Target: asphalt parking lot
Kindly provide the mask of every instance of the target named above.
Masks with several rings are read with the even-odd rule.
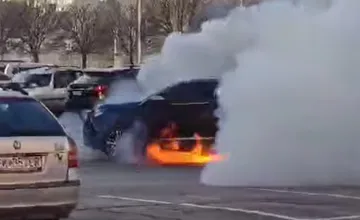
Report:
[[[348,187],[334,186],[311,188],[236,188],[222,188],[201,186],[198,182],[200,172],[200,168],[180,167],[147,167],[137,168],[130,166],[121,166],[105,161],[83,162],[81,171],[82,179],[82,186],[79,206],[69,219],[74,220],[163,220],[198,220],[269,219],[297,220],[304,219],[340,220],[345,219],[360,219],[360,187]]]

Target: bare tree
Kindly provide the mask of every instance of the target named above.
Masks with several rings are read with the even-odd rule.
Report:
[[[129,56],[129,61],[131,65],[135,65],[135,59],[137,43],[137,10],[136,5],[130,4],[125,5],[120,3],[116,0],[109,0],[106,2],[109,13],[109,17],[112,24],[112,29],[113,35],[117,40],[119,44],[120,48],[122,52]],[[145,29],[141,33],[143,34],[142,39],[146,38],[145,37]]]
[[[95,52],[101,42],[103,42],[102,39],[108,28],[103,21],[104,17],[101,17],[101,12],[100,8],[95,7],[89,4],[79,6],[75,5],[71,6],[65,15],[65,17],[61,23],[61,26],[67,35],[67,39],[71,40],[72,44],[72,50],[80,54],[82,58],[82,67],[86,69],[87,63],[87,58],[90,53]]]
[[[56,13],[56,9],[55,5],[51,4],[36,4],[33,2],[30,3],[29,2],[25,3],[22,3],[20,12],[18,18],[19,18],[19,22],[17,27],[18,35],[22,43],[19,45],[26,53],[30,54],[34,62],[39,62],[39,56],[41,48],[43,44],[47,37],[57,29],[58,25],[58,17]]]
[[[207,1],[203,0],[157,0],[155,1],[147,1],[147,4],[145,4],[145,8],[149,15],[148,20],[150,21],[151,29],[158,30],[164,34],[168,34],[174,32],[186,32],[190,25],[196,15],[202,7]]]
[[[4,55],[7,51],[8,47],[7,49],[8,42],[11,37],[13,37],[15,29],[15,24],[17,23],[19,4],[18,4],[14,2],[0,1],[0,55],[2,60],[4,56]]]

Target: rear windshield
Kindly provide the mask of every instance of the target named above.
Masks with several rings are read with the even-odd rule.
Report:
[[[65,136],[65,132],[53,115],[38,102],[32,99],[24,98],[0,98],[0,137],[17,136]]]
[[[76,82],[81,83],[97,83],[106,78],[108,78],[113,77],[107,72],[85,72],[84,75],[79,78]]]
[[[104,82],[104,83],[121,78],[129,78],[136,77],[138,70],[136,69],[125,69],[121,70],[114,70],[109,72],[107,71],[85,71],[85,73],[81,78],[79,81],[81,81],[83,83],[99,83]]]

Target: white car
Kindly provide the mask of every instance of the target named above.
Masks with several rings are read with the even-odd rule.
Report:
[[[1,64],[5,64],[5,66],[3,72],[4,74],[10,77],[12,77],[16,74],[20,72],[36,68],[46,67],[50,67],[51,66],[55,67],[57,65],[52,64],[38,63],[27,62],[23,61],[9,60],[7,61],[0,61]]]
[[[83,74],[81,70],[76,68],[68,67],[42,67],[40,68],[32,69],[27,71],[23,71],[18,73],[12,78],[12,82],[18,83],[23,89],[29,93],[29,95],[37,99],[42,102],[46,106],[55,114],[63,112],[65,108],[65,103],[68,96],[67,89],[68,85],[72,82],[79,78]]]
[[[21,93],[8,90],[4,91],[0,89],[0,199],[0,219],[46,219],[57,220],[63,218],[67,218],[77,204],[78,200],[80,181],[78,174],[78,154],[76,143],[65,132],[63,128],[51,112],[35,99]]]

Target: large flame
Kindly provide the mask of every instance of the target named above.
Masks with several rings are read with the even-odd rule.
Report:
[[[182,138],[176,137],[177,128],[176,124],[172,123],[170,125],[162,130],[160,134],[161,138],[150,143],[147,148],[147,158],[152,162],[163,165],[204,165],[208,163],[213,162],[221,161],[223,157],[215,152],[214,148],[212,143],[208,143],[214,138],[205,138],[200,136],[199,134],[195,133],[193,137]],[[187,141],[193,143],[188,150],[181,150],[186,148],[182,145]]]

